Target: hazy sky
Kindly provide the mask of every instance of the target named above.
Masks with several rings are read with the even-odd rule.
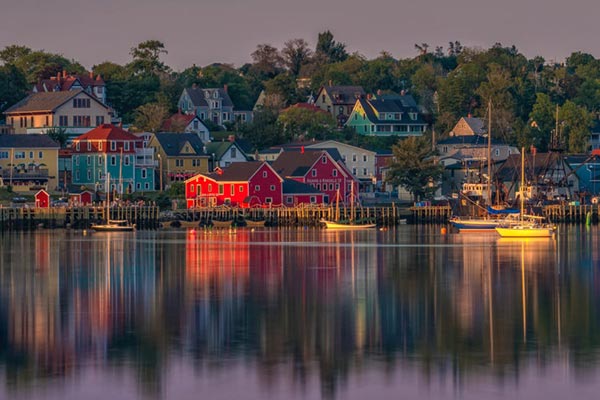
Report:
[[[314,47],[318,33],[327,29],[332,31],[336,40],[344,42],[350,52],[357,51],[371,59],[384,49],[396,57],[416,56],[415,43],[428,43],[432,49],[437,45],[447,46],[448,41],[458,40],[466,46],[488,47],[497,42],[507,45],[514,45],[527,56],[541,55],[547,59],[561,61],[573,51],[586,51],[600,58],[600,0],[293,0],[0,0],[0,48],[14,43],[61,54],[79,61],[87,68],[106,60],[124,64],[130,60],[129,49],[145,39],[157,39],[164,42],[169,53],[163,59],[177,71],[194,64],[201,66],[214,62],[234,63],[237,67],[248,61],[257,44],[268,43],[279,48],[286,40],[299,37],[305,39]]]

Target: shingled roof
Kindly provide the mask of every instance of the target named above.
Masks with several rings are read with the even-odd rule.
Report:
[[[88,140],[104,140],[127,141],[141,141],[142,139],[123,129],[117,126],[110,124],[103,124],[74,139],[74,142]]]
[[[407,107],[403,104],[410,104],[412,101],[404,101],[393,96],[386,100],[385,98],[371,99],[358,99],[359,103],[365,112],[365,114],[371,123],[378,124],[396,124],[400,123],[409,125],[412,124],[421,125],[425,124],[421,116],[417,107]],[[379,119],[377,115],[379,113],[388,113],[399,114],[400,119]],[[409,113],[417,113],[417,118],[413,120],[410,118]]]
[[[162,148],[169,157],[174,156],[182,157],[189,156],[194,156],[194,157],[206,155],[203,142],[198,137],[195,133],[156,133],[155,136]],[[186,142],[190,144],[196,153],[197,154],[180,154]]]
[[[285,178],[290,177],[304,177],[313,165],[322,157],[323,153],[328,153],[333,149],[321,150],[311,150],[307,149],[303,152],[289,151],[285,151],[279,155],[279,156],[272,164],[273,169],[281,176]]]
[[[45,92],[33,93],[9,108],[4,112],[5,114],[27,112],[52,112],[76,96],[82,93],[91,98],[99,104],[106,108],[109,108],[94,97],[90,95],[82,89],[77,89],[79,90],[54,92]]]
[[[207,100],[214,99],[213,95],[215,91],[219,93],[219,98],[221,98],[223,107],[234,107],[233,103],[225,88],[209,88],[192,87],[188,88],[184,88],[193,103],[194,107],[208,107],[208,103]]]
[[[0,148],[54,148],[59,149],[60,145],[45,134],[5,134],[0,136]]]
[[[367,94],[361,86],[338,86],[334,85],[332,86],[324,86],[323,88],[329,95],[332,100],[333,105],[339,105],[354,104],[358,98],[364,97]]]
[[[220,170],[220,172],[214,172],[207,175],[210,178],[216,181],[225,182],[223,181],[232,182],[247,182],[265,163],[256,161],[233,163],[227,167]]]

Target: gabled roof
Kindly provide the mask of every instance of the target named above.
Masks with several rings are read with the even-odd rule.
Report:
[[[227,92],[224,88],[209,88],[192,87],[184,89],[187,93],[195,107],[209,107],[207,100],[211,100],[214,99],[213,95],[215,91],[218,92],[218,96],[222,101],[222,106],[227,107],[233,107],[233,103],[230,97]]]
[[[306,184],[290,179],[284,179],[283,184],[283,194],[323,194],[318,190],[310,185]]]
[[[403,105],[403,101],[395,98],[389,99],[380,98],[378,99],[359,99],[358,101],[364,111],[366,116],[371,123],[382,124],[412,124],[421,125],[425,124],[417,107],[407,107]],[[376,115],[382,113],[399,114],[399,119],[381,119]],[[416,120],[411,119],[409,113],[416,113]]]
[[[418,108],[417,104],[413,96],[408,94],[387,93],[383,94],[374,96],[375,99],[386,101],[399,101],[403,107],[412,108]]]
[[[324,141],[316,142],[306,146],[306,148],[319,149],[338,149],[338,147],[348,147],[358,150],[356,151],[361,151],[371,153],[376,153],[374,151],[366,149],[360,147],[337,141],[333,140],[328,140]]]
[[[323,150],[305,150],[304,152],[290,151],[285,151],[279,155],[279,156],[272,164],[273,169],[281,176],[285,178],[290,177],[304,177],[313,165],[322,157],[323,153],[329,151]]]
[[[45,92],[33,93],[9,108],[3,113],[7,114],[9,113],[32,112],[52,112],[76,96],[82,93],[94,100],[103,107],[108,108],[94,97],[90,95],[82,89],[72,91],[50,92]]]
[[[333,105],[339,105],[354,104],[358,98],[364,97],[367,94],[361,86],[335,86],[325,86],[320,90],[325,90],[331,98]]]
[[[73,140],[74,142],[86,140],[104,140],[127,141],[142,141],[142,139],[117,126],[110,124],[103,124],[78,137]]]
[[[171,131],[173,124],[177,125],[177,124],[181,125],[185,128],[196,118],[200,119],[194,114],[185,114],[177,113],[165,120],[160,130],[167,132]]]
[[[265,164],[265,162],[251,161],[245,162],[233,163],[227,167],[222,169],[220,173],[215,172],[206,175],[206,176],[218,182],[248,182],[253,175]]]
[[[89,87],[101,86],[105,86],[105,83],[102,78],[98,74],[95,79],[92,73],[79,75],[67,75],[64,71],[62,75],[53,76],[48,79],[40,80],[33,88],[34,92],[68,91],[77,82],[85,89]]]
[[[156,133],[155,136],[163,150],[169,157],[176,156],[192,156],[188,154],[181,154],[181,152],[186,143],[190,144],[196,153],[193,156],[205,156],[204,145],[195,133]]]
[[[0,148],[44,148],[59,149],[60,145],[45,134],[4,134],[0,136]]]
[[[466,135],[483,135],[487,133],[486,123],[483,119],[475,117],[467,116],[469,117],[462,117],[456,124],[453,128],[450,134],[455,136]]]

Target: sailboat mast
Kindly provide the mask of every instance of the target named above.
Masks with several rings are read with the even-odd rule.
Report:
[[[490,206],[492,205],[492,181],[491,158],[491,136],[492,132],[491,123],[491,107],[492,103],[490,98],[488,105],[488,146],[487,150],[488,170],[488,177],[487,200],[487,205]]]
[[[522,154],[521,161],[521,190],[520,188],[521,199],[520,206],[521,204],[520,211],[520,215],[521,223],[523,220],[524,211],[525,183],[525,147],[522,147],[521,156]]]

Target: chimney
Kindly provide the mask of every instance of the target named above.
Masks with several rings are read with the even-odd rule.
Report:
[[[63,78],[66,78],[67,77],[67,73],[66,70],[63,70],[62,73]]]
[[[235,140],[235,135],[229,135],[228,137],[228,141],[230,142],[234,142]]]
[[[228,91],[228,85],[226,84],[225,83],[223,87],[225,92],[226,94]]]
[[[472,114],[470,113],[468,113],[467,118],[472,118]]]
[[[90,71],[89,74],[90,79],[93,79],[93,71]]]

